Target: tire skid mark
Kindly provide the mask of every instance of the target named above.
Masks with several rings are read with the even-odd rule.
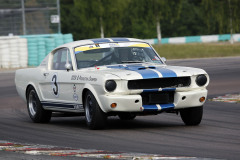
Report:
[[[90,149],[78,149],[66,147],[60,147],[44,145],[37,145],[23,144],[10,142],[6,141],[1,141],[0,139],[0,150],[4,151],[15,152],[32,155],[38,155],[59,156],[71,156],[89,158],[113,159],[120,159],[125,160],[123,159],[130,160],[157,160],[162,159],[169,160],[167,159],[182,160],[202,160],[200,159],[208,160],[212,160],[214,159],[203,158],[191,157],[187,157],[183,156],[177,157],[161,155],[154,154],[134,153],[116,152],[100,150]]]

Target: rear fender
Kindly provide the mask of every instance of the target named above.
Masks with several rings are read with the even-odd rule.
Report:
[[[40,101],[42,101],[42,97],[40,92],[38,88],[33,82],[29,82],[26,88],[25,93],[25,97],[27,101],[27,98],[28,94],[27,96],[29,88],[32,87],[34,88],[37,94]]]

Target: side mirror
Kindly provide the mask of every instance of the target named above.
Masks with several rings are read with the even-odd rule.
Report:
[[[167,61],[165,57],[161,57],[161,58],[164,62],[165,64],[166,62]]]
[[[72,65],[69,63],[67,63],[66,62],[65,67],[67,71],[72,70]]]

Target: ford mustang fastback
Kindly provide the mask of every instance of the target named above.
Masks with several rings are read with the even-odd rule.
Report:
[[[29,115],[33,122],[40,123],[49,122],[53,112],[72,113],[77,113],[85,115],[87,126],[91,129],[100,129],[106,127],[107,116],[117,116],[123,120],[133,120],[136,116],[145,115],[154,115],[165,112],[172,113],[179,113],[183,121],[186,125],[197,125],[201,123],[203,112],[203,106],[206,100],[207,92],[206,88],[209,83],[209,76],[204,70],[196,68],[173,66],[166,65],[165,58],[160,57],[151,45],[139,39],[127,38],[105,38],[101,39],[92,39],[76,41],[59,46],[46,56],[39,66],[35,68],[20,69],[16,71],[15,80],[17,90],[19,94],[27,103],[27,107]]]

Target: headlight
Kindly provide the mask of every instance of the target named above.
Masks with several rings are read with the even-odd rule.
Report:
[[[199,75],[196,77],[196,84],[199,86],[204,86],[207,82],[207,77],[203,74]]]
[[[105,87],[107,91],[111,92],[115,90],[117,86],[116,82],[113,80],[107,80],[105,84]]]

